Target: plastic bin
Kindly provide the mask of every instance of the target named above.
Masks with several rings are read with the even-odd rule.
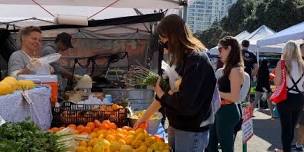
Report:
[[[112,109],[112,105],[108,105],[86,104],[75,104],[68,102],[64,102],[62,106],[60,107],[54,107],[52,113],[53,111],[53,117],[52,126],[60,127],[62,126],[66,126],[70,124],[75,124],[77,125],[82,124],[86,124],[87,122],[91,122],[95,120],[99,120],[101,121],[105,120],[109,120],[114,123],[119,127],[120,127],[124,126],[128,124],[127,117],[127,110],[124,108],[122,108],[115,110]]]

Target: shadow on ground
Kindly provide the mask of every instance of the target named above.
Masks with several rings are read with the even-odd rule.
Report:
[[[269,110],[260,110],[258,111],[264,114],[269,115],[269,119],[261,119],[258,117],[254,117],[253,121],[254,127],[254,135],[266,141],[272,145],[266,150],[268,151],[272,151],[276,148],[281,148],[281,141],[280,137],[281,133],[280,132],[281,130],[280,125],[279,118],[273,119],[270,118],[270,115]]]

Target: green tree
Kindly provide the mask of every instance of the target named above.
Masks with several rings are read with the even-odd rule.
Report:
[[[213,47],[216,45],[219,39],[226,35],[236,35],[241,32],[245,30],[252,32],[256,29],[262,25],[265,25],[276,31],[279,31],[288,27],[296,24],[304,20],[304,0],[239,0],[233,5],[232,5],[228,12],[228,16],[225,17],[218,23],[213,24],[210,28],[203,32],[197,34],[200,39],[204,42],[208,48]]]
[[[241,32],[242,26],[243,21],[250,16],[251,16],[254,11],[256,4],[259,1],[255,0],[239,0],[233,5],[232,5],[228,12],[228,16],[223,18],[221,22],[221,27],[222,25],[223,30],[227,31],[233,35],[235,35]]]
[[[205,44],[207,48],[209,48],[213,47],[217,45],[219,39],[227,35],[229,35],[230,34],[226,32],[217,24],[213,24],[209,29],[204,31],[201,33],[197,33],[196,36]]]

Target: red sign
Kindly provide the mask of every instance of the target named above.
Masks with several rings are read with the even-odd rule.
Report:
[[[242,136],[243,142],[244,143],[246,143],[253,135],[253,123],[252,119],[253,113],[253,107],[250,103],[248,106],[244,107],[242,111],[243,111],[243,117],[242,130],[243,138]]]

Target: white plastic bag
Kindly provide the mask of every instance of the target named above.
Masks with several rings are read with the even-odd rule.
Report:
[[[27,65],[27,67],[28,69],[36,74],[41,75],[49,75],[51,72],[51,68],[49,64],[47,63],[43,63],[38,59],[34,61],[31,61],[31,63]]]
[[[170,67],[165,61],[162,61],[161,66],[161,67],[164,71],[164,73],[167,77],[168,75],[169,81],[169,83],[171,90],[178,90],[178,87],[180,86],[176,86],[176,81],[181,80],[181,78],[177,72],[176,73],[175,68],[174,66]]]
[[[33,59],[29,62],[31,62],[28,66],[27,64],[27,68],[36,74],[41,75],[47,75],[51,74],[51,68],[50,63],[56,62],[61,56],[59,53],[53,53],[37,59]]]
[[[49,64],[55,62],[59,60],[61,56],[61,54],[57,53],[52,53],[54,54],[50,54],[42,57],[38,59],[41,63]]]

